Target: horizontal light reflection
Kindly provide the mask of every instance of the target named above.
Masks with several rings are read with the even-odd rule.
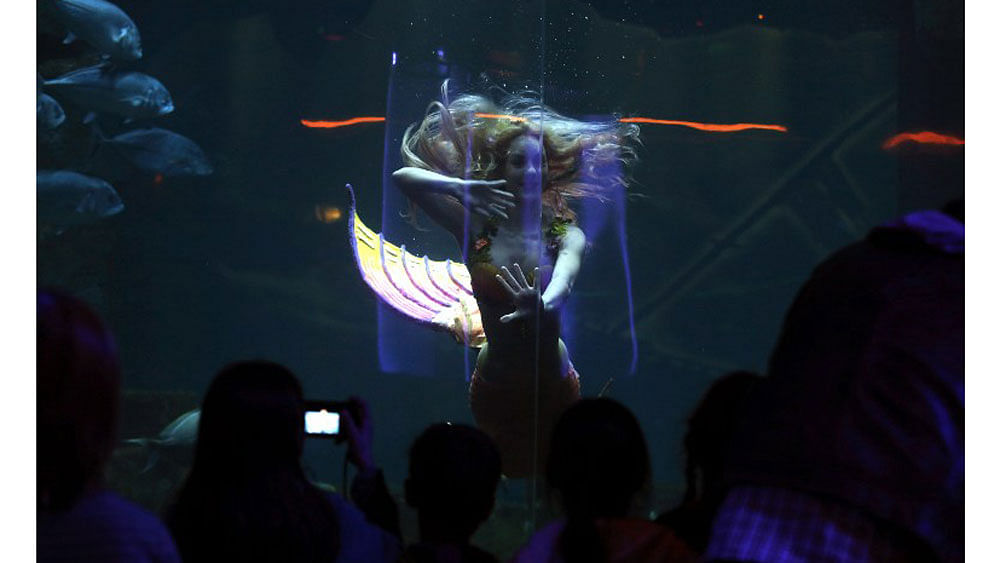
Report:
[[[922,144],[955,145],[964,145],[965,141],[956,137],[927,131],[912,133],[901,133],[892,137],[883,144],[883,149],[890,149],[899,145],[905,142],[914,142]]]

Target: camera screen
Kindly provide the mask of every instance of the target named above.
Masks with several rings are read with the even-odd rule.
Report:
[[[339,433],[340,417],[339,413],[327,411],[325,408],[318,411],[306,411],[305,416],[305,430],[307,434],[337,435]]]

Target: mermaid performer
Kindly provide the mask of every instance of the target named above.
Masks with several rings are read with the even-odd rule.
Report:
[[[579,379],[560,337],[560,309],[569,296],[588,243],[567,200],[582,197],[604,198],[609,191],[627,187],[622,168],[636,158],[630,144],[638,140],[638,127],[615,122],[586,123],[562,116],[527,96],[509,96],[500,107],[483,96],[463,95],[449,102],[446,82],[442,87],[442,102],[432,102],[423,121],[408,128],[402,142],[403,167],[393,173],[394,182],[409,200],[455,237],[467,261],[467,275],[459,264],[421,261],[401,249],[387,244],[351,216],[358,261],[366,280],[388,303],[412,317],[452,331],[456,338],[480,349],[470,386],[470,405],[477,425],[496,441],[503,457],[503,472],[509,477],[524,477],[543,467],[551,428],[559,414],[580,395]],[[373,256],[377,237],[380,272],[364,259],[362,250]],[[457,286],[472,294],[474,303],[453,289]]]

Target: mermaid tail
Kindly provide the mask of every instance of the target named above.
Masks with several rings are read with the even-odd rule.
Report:
[[[350,240],[358,268],[365,282],[383,302],[410,319],[450,333],[459,342],[473,348],[481,348],[486,341],[478,305],[472,294],[470,274],[466,266],[460,262],[430,260],[426,255],[419,257],[406,251],[405,245],[397,246],[384,240],[382,233],[376,233],[364,224],[357,212],[353,189],[348,186],[349,199],[349,226]]]
[[[563,411],[580,398],[580,381],[572,365],[563,377],[554,377],[555,374],[540,374],[536,383],[533,373],[508,372],[487,380],[477,367],[471,379],[469,402],[477,426],[493,439],[501,454],[503,474],[509,478],[521,478],[534,474],[536,469],[545,470],[549,449],[550,437],[556,421]]]
[[[354,191],[348,187],[350,197],[349,222],[350,239],[358,268],[364,280],[382,301],[406,317],[452,334],[457,341],[474,348],[482,348],[486,341],[478,305],[472,294],[470,272],[464,264],[449,260],[437,261],[411,254],[404,248],[385,241],[381,233],[376,233],[365,225],[357,213]],[[496,442],[501,453],[504,474],[512,478],[530,476],[538,466],[543,468],[548,451],[548,437],[559,414],[580,397],[579,378],[571,365],[566,373],[538,373],[533,370],[512,370],[485,380],[477,367],[470,382],[470,406],[478,426]]]

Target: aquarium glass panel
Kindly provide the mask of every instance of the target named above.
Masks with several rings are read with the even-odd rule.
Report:
[[[479,426],[499,444],[504,468],[494,509],[472,542],[504,560],[562,512],[562,503],[545,478],[550,434],[558,415],[578,398],[610,397],[626,406],[640,422],[650,457],[650,476],[633,503],[632,516],[652,518],[682,504],[693,484],[686,439],[689,418],[711,383],[737,370],[765,374],[785,313],[802,284],[825,257],[907,211],[939,207],[964,196],[964,7],[956,1],[757,2],[350,0],[115,2],[141,33],[141,55],[92,35],[65,43],[69,21],[53,1],[38,4],[37,283],[82,298],[115,332],[123,373],[119,439],[106,475],[109,488],[162,515],[190,468],[201,401],[215,374],[228,363],[254,358],[282,363],[298,376],[310,401],[366,400],[373,420],[375,459],[400,510],[405,542],[418,539],[417,515],[404,498],[409,446],[436,421]],[[302,464],[312,482],[345,495],[353,473],[340,440],[306,438]]]

